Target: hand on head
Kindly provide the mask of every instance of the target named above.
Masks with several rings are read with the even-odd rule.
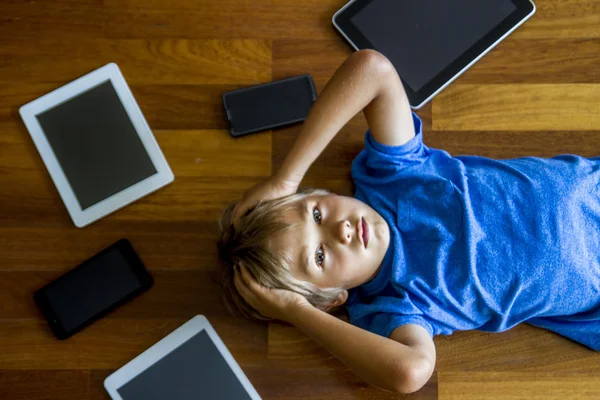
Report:
[[[235,267],[234,283],[239,293],[249,305],[265,317],[290,322],[288,319],[293,313],[296,307],[308,306],[313,307],[302,295],[288,290],[268,288],[258,283],[247,269],[242,265]]]
[[[254,208],[259,202],[281,198],[295,193],[298,187],[298,183],[290,180],[285,180],[272,176],[247,190],[242,197],[242,198],[233,211],[232,218],[232,223],[236,229],[240,217],[244,215],[250,210]]]

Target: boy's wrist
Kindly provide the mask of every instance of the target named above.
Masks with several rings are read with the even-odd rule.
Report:
[[[287,187],[291,187],[297,190],[303,177],[302,175],[290,173],[284,170],[284,167],[281,167],[272,177],[278,182]]]
[[[313,315],[322,311],[318,309],[309,303],[307,302],[305,303],[297,304],[289,308],[287,322],[297,327]]]

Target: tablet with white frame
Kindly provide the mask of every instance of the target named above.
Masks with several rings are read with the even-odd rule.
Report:
[[[201,315],[197,315],[112,374],[104,382],[104,386],[113,400],[219,400],[223,399],[234,400],[260,400],[261,398],[206,318]]]
[[[166,185],[174,180],[173,174],[152,132],[117,65],[110,63],[21,107],[20,114],[76,227],[83,227]]]

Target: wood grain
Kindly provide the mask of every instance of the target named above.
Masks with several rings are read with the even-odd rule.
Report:
[[[105,10],[106,16],[105,33],[108,38],[154,38],[158,37],[173,38],[255,38],[265,39],[288,38],[325,38],[332,34],[333,27],[331,21],[333,14],[344,5],[344,1],[336,0],[315,0],[300,2],[292,0],[263,0],[250,2],[241,0],[221,2],[207,1],[198,1],[182,2],[175,6],[171,2],[156,0],[150,7],[137,8],[144,2],[127,0],[127,9],[120,6],[121,1],[109,0]]]
[[[437,97],[433,105],[433,130],[470,130],[493,131],[510,129],[524,131],[597,130],[600,125],[600,84],[491,84],[487,85],[457,84]]]
[[[89,370],[81,370],[75,369],[71,370],[61,369],[55,370],[28,370],[24,371],[12,370],[0,370],[0,398],[9,400],[58,400],[68,398],[74,398],[85,399],[89,397],[89,389],[90,375]]]
[[[574,374],[565,373],[561,374],[544,372],[536,373],[494,372],[490,373],[472,372],[461,372],[459,373],[441,373],[439,379],[444,382],[439,388],[440,397],[447,399],[476,399],[480,400],[493,399],[546,399],[550,398],[573,399],[591,399],[600,397],[600,389],[596,375]]]
[[[0,38],[13,38],[13,39],[25,37],[35,41],[47,36],[67,40],[75,36],[80,37],[99,38],[103,37],[105,16],[101,1],[88,0],[80,3],[73,1],[46,1],[42,2],[20,1],[0,2]]]
[[[568,0],[564,1],[550,0],[536,0],[535,2],[537,9],[536,13],[528,23],[516,31],[515,37],[522,38],[600,38],[600,4],[595,0]]]
[[[103,318],[81,332],[64,341],[56,340],[46,322],[39,319],[3,319],[0,323],[0,363],[6,370],[69,369],[116,369],[141,353],[195,315],[193,312],[184,318],[159,318],[155,319],[131,318]],[[241,327],[239,321],[226,315],[221,316],[210,316],[211,323],[232,354],[241,366],[260,364],[265,357],[267,343],[266,326],[246,324]]]
[[[436,345],[437,358],[436,371],[467,371],[542,372],[550,370],[563,373],[574,373],[578,372],[594,374],[600,373],[600,365],[597,361],[598,355],[578,343],[567,340],[553,333],[526,324],[522,324],[508,331],[494,334],[474,331],[470,332],[458,332],[448,336],[436,336],[434,340]],[[333,368],[338,361],[301,332],[291,326],[272,323],[269,328],[269,340],[268,357],[272,359],[306,368]]]
[[[271,55],[270,42],[266,40],[239,39],[235,40],[141,39],[118,40],[82,38],[74,38],[68,41],[51,38],[38,39],[36,47],[26,46],[31,39],[26,38],[10,39],[6,37],[0,39],[0,57],[11,60],[11,63],[0,64],[0,82],[57,82],[57,87],[97,68],[105,63],[112,62],[117,64],[130,85],[150,84],[154,85],[253,84],[269,81],[271,77],[270,71]],[[69,57],[57,57],[57,54],[65,54]]]
[[[498,335],[475,331],[435,337],[438,359],[433,377],[419,393],[401,397],[366,384],[320,345],[290,325],[253,323],[229,316],[219,302],[220,292],[215,282],[217,222],[222,209],[247,189],[277,169],[303,126],[299,125],[234,139],[229,136],[221,95],[229,90],[306,73],[311,74],[320,93],[338,66],[354,51],[334,29],[330,19],[346,0],[91,0],[5,0],[0,3],[0,399],[108,399],[102,383],[108,375],[196,314],[206,315],[263,399],[471,399],[555,399],[600,397],[600,355],[549,331],[523,324]],[[538,13],[417,113],[423,120],[425,144],[458,155],[474,154],[494,158],[533,156],[549,157],[565,153],[597,157],[600,143],[600,3],[596,0],[535,0]],[[174,183],[83,229],[75,228],[18,113],[19,107],[109,62],[118,63],[176,177]],[[153,288],[65,341],[56,341],[31,298],[36,290],[123,236],[130,240],[155,279]],[[324,188],[351,196],[350,163],[363,148],[367,122],[361,113],[351,120],[309,170],[303,185]]]

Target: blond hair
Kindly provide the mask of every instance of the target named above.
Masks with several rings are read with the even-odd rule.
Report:
[[[327,310],[343,290],[343,288],[320,288],[310,283],[293,278],[290,268],[292,261],[284,249],[274,249],[268,246],[273,238],[294,228],[296,224],[287,224],[283,218],[294,209],[295,203],[311,195],[328,195],[328,191],[320,189],[305,189],[292,195],[260,203],[253,209],[240,217],[235,230],[231,222],[232,213],[236,203],[232,203],[226,207],[221,216],[219,223],[221,234],[218,243],[218,279],[222,289],[222,300],[225,306],[232,314],[256,320],[269,320],[246,303],[237,290],[233,281],[234,275],[234,267],[241,262],[260,284],[267,287],[289,290],[301,294],[314,306],[322,310]]]

